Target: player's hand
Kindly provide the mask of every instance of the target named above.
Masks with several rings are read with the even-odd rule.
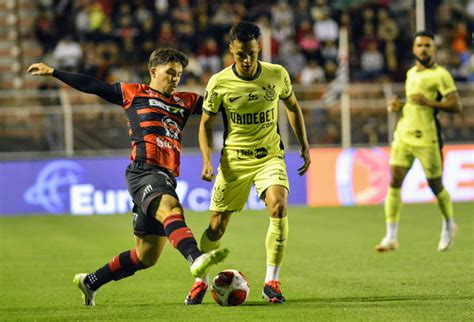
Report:
[[[201,177],[204,181],[212,182],[215,176],[213,169],[212,164],[208,163],[210,164],[204,164],[203,167]]]
[[[422,94],[416,94],[409,96],[410,101],[416,104],[421,105],[428,105],[428,99]]]
[[[297,169],[298,173],[298,175],[302,176],[303,175],[307,172],[311,163],[311,157],[310,159],[309,149],[302,149],[300,153],[300,155],[304,161],[304,165]]]
[[[387,111],[390,112],[397,112],[401,110],[402,105],[400,101],[396,95],[394,95],[390,100],[387,105]]]
[[[54,68],[51,67],[43,63],[34,63],[28,68],[27,72],[31,73],[31,75],[36,76],[49,76],[53,74]]]

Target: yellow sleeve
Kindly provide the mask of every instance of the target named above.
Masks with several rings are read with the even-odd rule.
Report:
[[[440,84],[439,91],[443,97],[452,92],[457,91],[457,89],[453,78],[450,73],[446,70],[443,70],[443,71],[440,76]]]
[[[222,96],[219,92],[218,83],[216,75],[215,75],[210,78],[210,79],[207,85],[204,97],[203,110],[208,112],[211,114],[217,114],[219,110],[222,100]]]
[[[292,86],[291,81],[289,75],[287,71],[284,67],[281,67],[281,71],[282,89],[279,96],[280,99],[284,100],[290,97],[292,93]]]

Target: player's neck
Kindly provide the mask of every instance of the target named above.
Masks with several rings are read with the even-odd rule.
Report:
[[[170,97],[173,95],[171,94],[166,94],[162,89],[157,87],[158,86],[153,86],[155,85],[151,83],[147,86],[151,89],[156,92],[165,97]]]
[[[249,80],[251,80],[257,77],[260,70],[260,64],[258,61],[253,68],[247,72],[246,72],[242,69],[236,64],[233,67],[233,69],[236,75],[237,76],[242,79]]]
[[[435,63],[434,61],[430,61],[429,63],[424,64],[417,60],[416,63],[416,70],[419,71],[420,71],[431,68],[432,67],[436,64]]]

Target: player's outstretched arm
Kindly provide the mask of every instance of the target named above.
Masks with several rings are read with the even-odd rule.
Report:
[[[212,140],[212,127],[215,120],[215,115],[210,115],[203,111],[201,119],[199,130],[199,144],[203,160],[203,165],[201,178],[206,181],[211,182],[215,176],[211,160],[212,148],[213,143]]]
[[[53,68],[43,63],[34,63],[26,70],[34,76],[52,76],[58,79],[72,87],[82,92],[97,95],[110,102],[121,105],[122,103],[122,96],[120,90],[114,86],[116,85],[106,83],[86,74],[67,72]]]
[[[303,115],[301,107],[298,102],[294,93],[287,99],[283,100],[286,106],[287,110],[288,118],[291,126],[294,132],[301,147],[300,155],[304,161],[304,165],[297,169],[300,176],[305,174],[308,170],[311,162],[309,151],[309,147]]]

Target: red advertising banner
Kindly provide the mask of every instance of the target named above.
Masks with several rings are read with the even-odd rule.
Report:
[[[308,174],[307,189],[308,194],[307,198],[309,206],[329,206],[375,204],[383,203],[390,178],[389,163],[389,148],[373,147],[375,148],[360,148],[342,149],[338,148],[316,149],[311,150],[312,163]],[[453,145],[444,147],[443,151],[444,157],[444,166],[443,181],[446,188],[450,193],[453,201],[474,201],[474,145]],[[402,201],[407,202],[432,202],[434,197],[427,183],[426,178],[420,163],[416,160],[406,178],[402,190]]]

